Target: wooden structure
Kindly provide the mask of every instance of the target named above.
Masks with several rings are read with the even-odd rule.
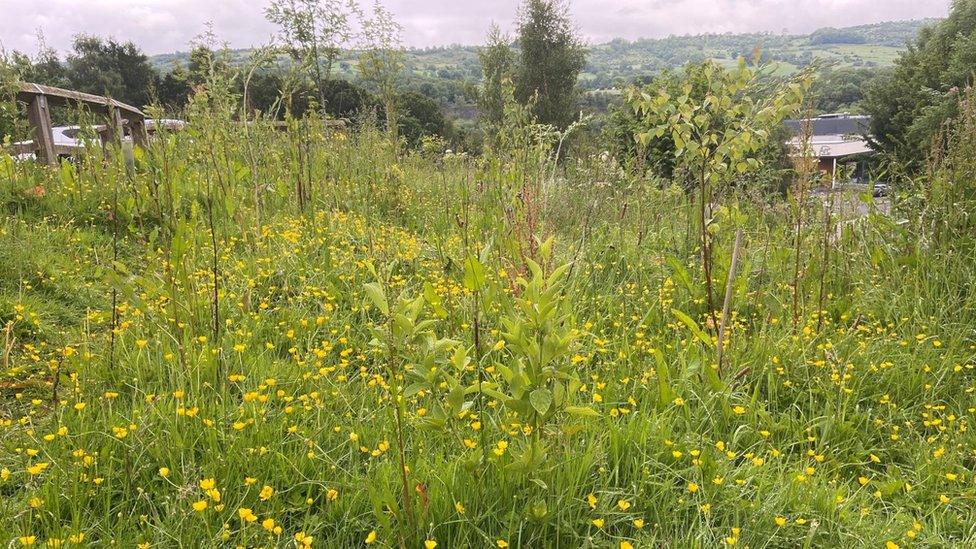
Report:
[[[59,145],[55,143],[50,108],[57,106],[81,107],[106,115],[108,120],[104,131],[100,131],[104,143],[114,139],[121,143],[127,129],[135,145],[145,146],[148,140],[144,114],[137,108],[106,97],[31,83],[24,83],[16,94],[17,100],[27,106],[29,124],[34,136],[33,143],[17,145],[14,153],[36,153],[39,161],[55,165],[60,155],[69,155],[79,152],[80,147],[73,145]]]

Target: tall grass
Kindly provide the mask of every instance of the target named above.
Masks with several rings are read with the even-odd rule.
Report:
[[[340,132],[313,116],[278,132],[268,119],[239,123],[236,101],[215,84],[189,107],[187,133],[162,135],[136,154],[133,171],[116,155],[95,155],[53,169],[0,156],[0,322],[6,334],[0,392],[0,539],[17,545],[62,540],[102,546],[358,546],[531,547],[682,546],[965,546],[976,542],[973,482],[973,252],[963,246],[967,215],[955,207],[971,146],[963,123],[951,159],[914,193],[896,196],[893,214],[833,219],[824,200],[783,201],[739,189],[723,193],[712,237],[715,284],[732,289],[721,351],[727,375],[715,376],[715,343],[701,283],[696,199],[662,181],[621,171],[611,159],[583,149],[554,165],[559,137],[514,118],[499,147],[483,156],[400,154],[387,134],[369,126]],[[534,326],[532,305],[522,302],[533,260],[546,272],[568,263],[565,284],[547,293],[569,316],[542,324],[518,347],[512,326]],[[512,372],[557,344],[569,346],[551,363],[570,374],[519,405]],[[736,236],[741,230],[738,276],[727,282]],[[379,276],[389,312],[364,288]],[[377,327],[402,338],[377,346]],[[553,408],[558,391],[575,413]],[[957,229],[955,240],[935,226],[944,221]],[[829,255],[810,243],[830,242]],[[841,196],[846,205],[869,198]]]

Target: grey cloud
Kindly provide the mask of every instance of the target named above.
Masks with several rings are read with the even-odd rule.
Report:
[[[133,41],[152,54],[187,49],[187,44],[204,30],[207,21],[213,22],[216,35],[232,47],[246,47],[267,43],[275,29],[264,20],[263,9],[267,0],[47,0],[41,12],[37,0],[0,0],[0,46],[32,53],[36,48],[36,31],[42,31],[49,45],[65,52],[74,34],[87,33]],[[762,31],[808,32],[822,26],[845,26],[890,20],[945,16],[952,0],[574,0],[571,12],[581,32],[591,43],[617,38],[659,37],[685,34]],[[387,5],[404,27],[404,40],[409,46],[480,43],[492,21],[511,31],[519,0],[454,1],[450,0],[386,0]]]

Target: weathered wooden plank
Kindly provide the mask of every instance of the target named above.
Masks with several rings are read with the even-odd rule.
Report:
[[[19,100],[29,104],[33,97],[40,95],[46,96],[50,105],[62,105],[82,102],[106,112],[109,106],[121,109],[123,118],[130,119],[135,117],[144,118],[144,114],[137,108],[121,102],[101,96],[32,83],[23,83],[17,95]]]
[[[148,133],[144,119],[131,119],[129,123],[130,132],[134,145],[145,149],[148,145]]]
[[[54,139],[49,107],[45,95],[35,95],[28,105],[28,120],[34,134],[34,142],[38,157],[41,162],[53,165],[57,163],[57,156],[54,149]]]
[[[142,146],[146,146],[148,139],[145,127],[145,116],[138,108],[106,97],[32,83],[23,83],[17,94],[17,99],[28,105],[28,119],[35,136],[33,147],[41,161],[50,164],[56,164],[58,153],[54,141],[50,110],[50,106],[61,105],[73,106],[82,103],[88,108],[103,112],[109,116],[112,136],[108,138],[121,144],[124,138],[124,125],[128,121],[134,142]]]
[[[110,118],[112,134],[112,138],[115,145],[121,145],[124,139],[124,124],[120,110],[114,107],[110,109]]]

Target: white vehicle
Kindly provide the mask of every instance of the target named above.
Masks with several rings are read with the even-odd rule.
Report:
[[[69,150],[83,149],[86,145],[86,140],[82,134],[83,127],[76,125],[69,126],[57,126],[52,128],[53,141],[55,147],[60,149],[59,154]],[[15,155],[15,159],[20,160],[26,160],[34,158],[34,153],[30,152],[25,152]],[[95,126],[91,128],[93,135],[97,137],[98,133],[104,131],[105,126]],[[15,142],[13,146],[30,146],[34,144],[33,140]]]
[[[85,127],[77,125],[52,127],[53,140],[58,156],[68,156],[85,149],[88,143],[106,142],[108,127],[104,125]],[[145,125],[147,133],[151,137],[161,129],[168,131],[182,131],[188,125],[185,121],[177,119],[145,119]],[[31,152],[22,152],[13,156],[17,161],[35,159],[35,154]],[[33,140],[14,142],[13,147],[29,147],[33,145]],[[123,138],[123,144],[131,147],[132,138],[128,135]]]
[[[159,129],[163,129],[167,131],[181,131],[186,128],[187,124],[185,121],[177,119],[158,119],[147,118],[145,121],[146,132],[151,136],[156,133]]]

